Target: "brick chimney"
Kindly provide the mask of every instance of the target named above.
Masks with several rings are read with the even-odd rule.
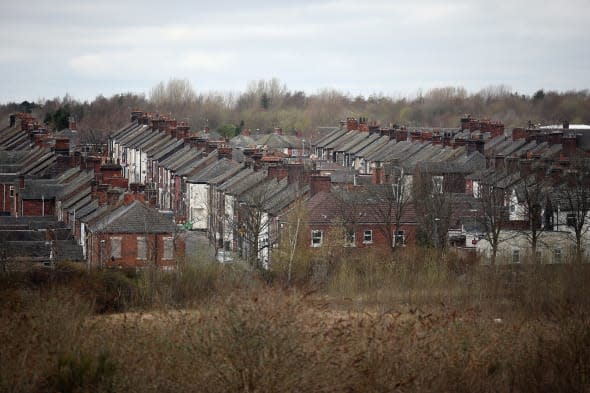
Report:
[[[385,172],[383,167],[376,167],[373,169],[371,182],[376,185],[380,184],[384,184],[385,180]]]
[[[359,123],[357,119],[353,117],[348,117],[346,121],[346,127],[347,131],[358,130],[359,126]]]
[[[279,135],[283,135],[283,130],[284,129],[278,127],[274,128],[274,130],[275,134]]]
[[[267,170],[268,170],[267,175],[268,178],[274,178],[278,180],[282,180],[288,176],[288,172],[286,168],[282,165],[275,165],[273,166],[269,166]]]
[[[577,145],[577,140],[575,135],[564,135],[561,141],[562,145],[562,150],[565,156],[570,157],[574,155],[576,151]]]
[[[143,116],[144,112],[140,110],[133,110],[131,113],[131,122],[139,121],[139,119]]]
[[[467,129],[469,129],[469,124],[471,119],[471,115],[467,114],[465,114],[461,119],[460,121],[461,125],[461,130],[463,131]]]
[[[330,192],[331,188],[331,176],[315,175],[311,175],[310,178],[310,190],[311,196],[323,191],[326,192]]]
[[[408,136],[407,128],[403,127],[398,130],[395,131],[395,136],[396,142],[406,141]]]
[[[217,147],[218,155],[218,159],[226,158],[227,159],[231,160],[232,158],[232,147],[230,146],[224,145]]]
[[[77,131],[77,126],[75,118],[72,116],[71,115],[68,119],[68,128],[72,131]]]
[[[190,133],[190,127],[187,122],[181,121],[176,128],[176,138],[180,140],[180,139],[184,139],[188,137]]]
[[[563,133],[561,132],[552,132],[549,136],[549,141],[550,145],[562,144],[562,137]]]
[[[524,128],[520,127],[516,128],[514,128],[512,132],[512,140],[514,141],[524,139],[526,139],[527,135],[527,133]]]
[[[288,184],[298,183],[302,184],[307,182],[305,177],[307,177],[305,172],[303,163],[297,163],[293,164],[287,164],[288,180]]]
[[[358,130],[362,132],[369,132],[369,129],[366,118],[365,117],[361,117],[359,120]]]

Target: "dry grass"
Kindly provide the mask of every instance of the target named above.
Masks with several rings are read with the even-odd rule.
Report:
[[[155,271],[140,275],[118,273],[114,276],[78,272],[50,278],[5,276],[0,295],[0,391],[119,392],[247,391],[252,392],[371,392],[394,391],[503,392],[590,391],[590,309],[583,284],[588,279],[587,268],[578,266],[526,271],[477,269],[466,273],[456,270],[456,261],[424,251],[422,262],[408,265],[417,255],[398,255],[391,259],[376,255],[365,259],[361,267],[350,261],[330,267],[321,285],[306,293],[310,285],[284,287],[278,278],[272,285],[249,272],[213,266],[171,275]],[[114,309],[98,304],[105,300],[122,312],[100,314]],[[103,292],[117,291],[116,303]]]

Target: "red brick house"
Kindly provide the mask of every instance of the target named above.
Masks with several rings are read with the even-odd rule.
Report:
[[[396,230],[395,217],[384,214],[386,206],[381,205],[369,196],[365,190],[356,191],[335,191],[329,192],[321,191],[310,198],[308,202],[309,218],[308,222],[309,232],[309,247],[318,248],[327,244],[355,248],[364,248],[373,247],[390,248],[393,244],[400,245],[411,245],[415,244],[416,228],[416,219],[414,206],[408,203],[403,210],[397,234]]]
[[[136,200],[126,205],[122,205],[102,215],[89,224],[85,241],[88,252],[87,257],[89,266],[93,268],[117,267],[134,268],[155,267],[167,269],[174,269],[184,260],[184,241],[177,233],[176,226],[170,217]]]

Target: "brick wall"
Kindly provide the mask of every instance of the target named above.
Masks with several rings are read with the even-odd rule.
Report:
[[[14,199],[10,194],[10,187],[14,187],[14,184],[10,183],[0,184],[0,212],[5,215],[10,215],[12,211],[12,206]],[[16,195],[15,191],[12,192]]]
[[[156,266],[159,267],[175,267],[184,261],[185,251],[184,239],[180,238],[174,239],[174,234],[119,234],[99,233],[90,235],[89,244],[88,261],[91,267],[95,268],[104,267],[121,267],[128,268]],[[146,237],[147,251],[147,259],[137,259],[138,249],[137,237],[140,236]],[[164,259],[164,239],[168,237],[172,237],[174,242],[173,259]],[[112,238],[121,238],[121,254],[120,258],[111,257],[112,249]],[[104,243],[100,242],[104,239]]]
[[[48,199],[44,201],[42,200],[22,200],[22,216],[40,216],[44,215],[46,216],[50,216],[55,214],[55,203],[54,199]],[[21,210],[17,213],[21,216]]]

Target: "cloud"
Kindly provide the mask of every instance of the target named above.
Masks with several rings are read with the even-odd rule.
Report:
[[[137,52],[111,52],[87,54],[74,57],[69,61],[70,68],[80,75],[91,78],[99,78],[112,77],[116,79],[133,79],[137,76],[155,76],[165,74],[172,75],[185,74],[191,72],[205,71],[210,72],[223,70],[230,66],[235,59],[234,54],[219,52],[188,52],[176,53],[172,51],[157,51]],[[159,67],[154,67],[155,63]]]

